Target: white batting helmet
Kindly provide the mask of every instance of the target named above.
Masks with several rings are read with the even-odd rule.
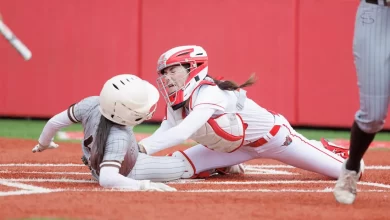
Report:
[[[137,125],[151,118],[156,109],[159,98],[159,93],[155,86],[144,80],[134,75],[128,74],[121,74],[113,77],[106,82],[101,91],[99,99],[100,104],[99,109],[102,115],[109,120],[118,124],[132,126]]]

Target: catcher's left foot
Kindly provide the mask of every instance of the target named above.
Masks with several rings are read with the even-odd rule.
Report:
[[[210,177],[215,175],[219,175],[236,174],[244,174],[245,172],[245,168],[243,164],[239,164],[231,166],[228,167],[218,168],[201,172],[194,177],[197,178],[205,178]]]
[[[236,165],[235,165],[227,167],[221,168],[217,168],[216,171],[221,174],[244,174],[245,172],[245,168],[243,164],[238,164]]]
[[[344,159],[347,159],[349,156],[349,149],[344,148],[333,143],[327,140],[328,139],[321,138],[321,140],[320,140],[323,146],[328,150],[338,155]]]

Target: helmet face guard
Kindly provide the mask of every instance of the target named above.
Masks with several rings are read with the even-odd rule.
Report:
[[[157,79],[157,86],[162,96],[167,104],[175,109],[176,108],[181,108],[177,106],[185,102],[191,95],[197,84],[206,77],[208,68],[205,64],[199,67],[189,71],[186,75],[176,79],[167,75],[161,75]],[[178,81],[184,81],[184,83],[179,84]]]
[[[182,47],[177,47],[170,50],[161,55],[158,61],[157,70],[159,76],[156,81],[159,90],[167,104],[175,110],[183,106],[185,101],[190,97],[193,91],[202,79],[203,80],[207,75],[208,67],[208,59],[206,51],[202,48],[198,46],[180,46]],[[179,78],[174,78],[163,73],[164,69],[173,66],[183,66],[186,64],[190,65],[187,70],[188,74]]]

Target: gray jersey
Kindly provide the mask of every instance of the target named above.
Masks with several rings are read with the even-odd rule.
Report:
[[[367,133],[375,133],[382,129],[384,124],[387,113],[390,100],[390,6],[371,4],[367,3],[363,0],[360,3],[356,16],[354,38],[353,50],[360,94],[360,109],[356,114],[355,119],[361,129]],[[383,0],[381,1],[383,5]]]
[[[138,155],[138,145],[131,127],[127,126],[119,126],[114,125],[111,129],[107,139],[103,160],[103,162],[108,162],[110,165],[119,167],[122,175],[126,176],[129,174],[135,163]],[[96,133],[100,122],[101,114],[99,110],[99,96],[92,96],[86,98],[75,104],[70,106],[68,110],[68,116],[73,123],[81,122],[84,129],[84,140],[82,143],[82,149],[85,156],[91,161],[95,160],[93,152],[96,148]],[[91,167],[99,173],[100,168],[98,167]]]

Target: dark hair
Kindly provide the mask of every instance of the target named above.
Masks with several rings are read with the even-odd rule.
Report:
[[[209,76],[221,90],[226,90],[233,91],[238,89],[241,88],[247,87],[253,85],[256,81],[255,74],[253,73],[243,84],[239,85],[235,82],[230,80],[223,81],[225,80],[218,80],[214,78]]]
[[[102,115],[100,118],[100,121],[97,129],[96,136],[95,147],[92,153],[94,155],[91,159],[91,165],[95,170],[99,171],[100,169],[100,164],[102,163],[105,150],[106,144],[110,131],[113,126],[117,124],[109,120]]]
[[[191,66],[189,63],[185,63],[180,65],[183,66],[188,72]]]

